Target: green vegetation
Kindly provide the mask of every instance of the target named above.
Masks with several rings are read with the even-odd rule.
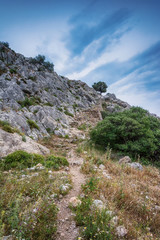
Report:
[[[46,131],[50,134],[54,134],[54,130],[50,128],[46,128]]]
[[[54,64],[49,62],[50,61],[45,61],[45,56],[44,55],[40,55],[40,54],[34,58],[30,58],[30,63],[36,64],[40,64],[47,69],[52,72],[53,70],[54,72]]]
[[[46,160],[46,167],[51,168],[53,168],[55,170],[59,170],[61,166],[69,166],[69,164],[66,158],[64,157],[57,157],[53,155],[51,155],[47,157]]]
[[[4,121],[0,120],[0,128],[1,128],[5,131],[11,133],[17,133],[21,135],[23,134],[18,130],[19,129],[14,128],[6,121]]]
[[[147,111],[139,107],[132,107],[131,109],[126,111],[117,113],[113,113],[107,116],[103,121],[99,122],[95,128],[91,131],[90,135],[91,139],[96,145],[100,145],[105,149],[109,145],[112,149],[121,153],[126,154],[134,158],[138,159],[139,156],[143,162],[147,161],[152,162],[160,162],[160,120],[154,117],[149,115]]]
[[[26,142],[26,136],[24,134],[22,137],[22,141]]]
[[[16,69],[11,69],[9,70],[11,74],[15,73],[16,75],[17,71]]]
[[[21,150],[18,150],[8,155],[1,160],[0,165],[0,169],[4,170],[17,169],[23,169],[32,167],[39,163],[43,164],[44,166],[48,168],[52,168],[56,170],[58,170],[63,166],[68,166],[69,164],[66,158],[64,157],[60,157],[52,155],[47,156],[49,157],[44,157],[43,155],[35,154],[31,154]]]
[[[0,45],[1,44],[6,47],[9,48],[9,43],[8,42],[4,42],[0,41]]]
[[[73,107],[75,111],[78,106],[78,104],[75,103],[74,102]]]
[[[49,178],[51,173],[48,173],[48,169],[34,173],[30,171],[20,172],[12,175],[10,174],[7,175],[0,172],[0,235],[0,239],[4,236],[12,235],[13,239],[40,240],[55,239],[56,227],[57,223],[56,219],[58,210],[54,202],[53,195],[58,198],[60,194],[60,186],[63,184],[70,183],[70,179],[66,175],[57,173],[59,174],[54,173],[53,178]]]
[[[3,158],[3,160],[1,162],[0,167],[5,170],[8,170],[13,168],[18,169],[22,169],[33,166],[39,163],[44,163],[45,158],[41,155],[35,154],[31,154],[24,151],[19,150],[10,154]]]
[[[61,112],[63,112],[63,109],[60,107],[56,108]]]
[[[79,126],[78,127],[79,130],[81,130],[85,131],[87,128],[87,127],[86,123],[84,123]]]
[[[46,106],[54,107],[53,106],[53,104],[49,102],[43,104]]]
[[[64,112],[65,114],[69,116],[73,117],[75,116],[66,109]]]
[[[39,127],[33,120],[29,119],[28,118],[27,122],[32,130],[34,128],[38,130],[41,129]]]
[[[97,91],[101,93],[102,93],[106,92],[107,88],[108,87],[106,83],[104,82],[99,81],[99,82],[93,84],[92,87]]]
[[[21,101],[19,101],[17,102],[21,105],[22,109],[24,107],[29,107],[30,106],[39,104],[41,101],[39,97],[29,97],[31,98],[26,97],[25,100]]]
[[[107,214],[107,209],[100,210],[92,207],[93,201],[93,197],[92,199],[93,194],[97,192],[98,190],[97,186],[98,182],[95,178],[91,177],[87,183],[83,186],[83,190],[85,195],[81,200],[82,201],[80,205],[74,210],[76,215],[75,219],[77,224],[77,225],[81,227],[81,234],[84,240],[85,239],[89,239],[104,240],[108,239],[109,240],[114,239],[114,234],[112,233],[113,227],[111,227],[110,221],[112,217]]]

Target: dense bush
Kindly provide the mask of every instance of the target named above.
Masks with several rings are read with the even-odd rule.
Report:
[[[40,54],[34,58],[30,58],[30,63],[37,64],[37,63],[40,64],[46,68],[50,71],[54,71],[54,64],[49,62],[50,61],[45,61],[45,56],[44,55],[40,55]]]
[[[7,42],[1,42],[0,40],[0,44],[4,45],[5,47],[9,48],[9,43]]]
[[[101,93],[107,92],[106,91],[107,87],[108,87],[106,83],[104,82],[99,81],[99,82],[93,84],[92,87],[97,91]]]
[[[69,164],[66,158],[62,157],[57,157],[53,155],[51,155],[47,157],[46,162],[46,167],[51,168],[49,167],[56,169],[54,170],[58,170],[61,166],[68,166]]]
[[[94,143],[106,148],[109,144],[112,149],[129,155],[134,158],[140,157],[153,162],[160,161],[160,120],[152,116],[145,110],[139,107],[132,107],[131,109],[126,111],[117,113],[113,113],[107,116],[103,121],[99,122],[95,128],[91,131],[90,135],[91,139]]]
[[[25,168],[30,167],[39,163],[44,163],[44,159],[45,160],[43,156],[38,154],[31,154],[21,150],[19,150],[10,154],[5,157],[4,158],[0,163],[0,167],[4,169],[4,170],[8,170],[12,168],[18,169],[22,169]]]
[[[49,155],[49,156],[45,158],[43,155],[27,153],[27,152],[20,150],[19,150],[10,154],[3,158],[4,159],[0,161],[0,168],[4,170],[15,169],[20,169],[29,168],[38,164],[39,163],[43,164],[44,166],[48,168],[52,168],[56,170],[58,170],[63,166],[68,166],[69,164],[66,158],[62,157],[58,157],[53,155]]]

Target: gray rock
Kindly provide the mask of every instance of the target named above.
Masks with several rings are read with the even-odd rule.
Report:
[[[123,226],[118,226],[116,229],[116,234],[117,234],[119,238],[123,237],[128,233],[127,229]]]
[[[35,142],[35,141],[28,137],[26,137],[26,142],[22,141],[22,136],[18,135],[20,134],[14,133],[14,134],[6,132],[1,129],[0,130],[0,149],[1,149],[0,153],[0,157],[3,157],[17,150],[23,150],[31,153],[44,154],[49,154],[50,152],[50,150],[43,146]]]
[[[111,220],[111,223],[114,227],[115,226],[118,224],[118,216],[114,216]]]
[[[5,69],[6,72],[0,76],[0,119],[8,121],[12,126],[16,127],[22,131],[28,136],[32,136],[36,140],[45,136],[49,136],[49,132],[55,132],[55,134],[62,136],[69,135],[69,125],[73,115],[81,109],[87,109],[97,103],[101,97],[96,91],[80,81],[70,80],[64,77],[60,76],[55,72],[50,72],[43,66],[39,64],[33,64],[29,58],[25,58],[23,55],[15,53],[14,51],[5,47],[2,56],[0,56],[0,67]],[[29,128],[31,127],[26,123],[28,118],[36,122],[40,129]],[[30,103],[24,107],[24,101],[26,97],[29,99]],[[13,73],[10,73],[11,68],[15,70]],[[39,71],[41,67],[41,71]]]
[[[160,212],[160,206],[156,205],[155,208],[156,211],[159,212]]]
[[[92,209],[96,208],[100,210],[104,209],[105,207],[104,203],[100,200],[97,199],[93,201],[92,205]]]
[[[99,167],[99,169],[104,170],[105,168],[106,167],[102,164],[100,164]]]
[[[125,164],[133,162],[132,161],[130,157],[128,156],[126,156],[124,157],[119,160],[119,164]]]
[[[112,211],[108,211],[110,210],[106,211],[106,214],[112,217],[114,214],[114,212]]]
[[[62,194],[66,193],[71,187],[71,185],[69,184],[64,184],[66,185],[62,184],[59,188]]]
[[[134,162],[126,164],[132,168],[137,169],[142,171],[143,169],[143,167],[140,163]]]
[[[8,235],[10,236],[4,236],[3,235],[2,240],[12,240],[13,239],[12,235]]]

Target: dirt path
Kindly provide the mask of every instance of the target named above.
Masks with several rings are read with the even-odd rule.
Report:
[[[77,228],[73,218],[73,214],[71,210],[68,207],[69,200],[73,197],[78,196],[81,190],[81,185],[85,183],[85,177],[80,171],[81,166],[83,162],[83,158],[78,157],[73,148],[69,153],[67,158],[69,162],[70,166],[70,172],[69,170],[72,179],[73,187],[67,195],[59,202],[58,206],[60,210],[59,209],[58,218],[58,224],[57,235],[58,235],[56,239],[59,240],[76,240],[79,234],[78,233],[78,228]]]

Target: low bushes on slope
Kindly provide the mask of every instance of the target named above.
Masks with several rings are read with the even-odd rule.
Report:
[[[151,162],[160,162],[160,120],[150,115],[149,115],[147,111],[139,107],[132,107],[131,109],[123,112],[113,113],[107,116],[103,121],[99,122],[95,128],[91,131],[90,136],[92,141],[96,144],[101,146],[105,149],[109,145],[112,149],[131,156],[131,157],[136,158],[140,155],[140,158],[145,159]]]
[[[23,134],[17,129],[13,127],[6,121],[4,121],[0,120],[0,128],[1,128],[5,131],[11,133],[17,133],[21,135]]]
[[[62,166],[68,166],[69,164],[66,158],[62,157],[58,157],[53,155],[51,155],[46,158],[44,156],[37,154],[31,154],[21,150],[19,150],[10,154],[3,158],[4,159],[0,161],[0,169],[7,170],[14,168],[12,169],[20,169],[29,168],[36,165],[36,164],[40,163],[47,167],[48,168],[52,168],[56,170],[57,170]]]

